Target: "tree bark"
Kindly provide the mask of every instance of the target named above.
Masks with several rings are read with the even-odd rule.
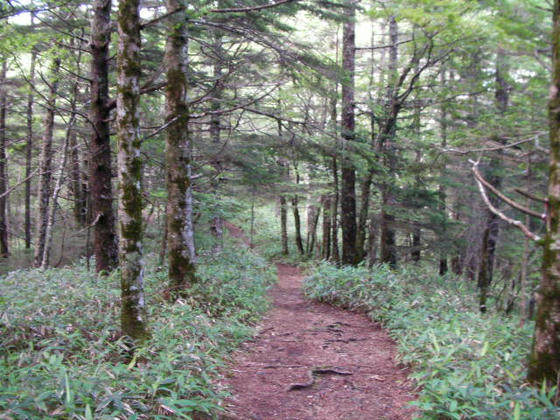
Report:
[[[331,223],[332,219],[331,215],[332,207],[332,200],[330,195],[324,195],[322,198],[323,211],[322,234],[322,260],[329,260],[331,253]]]
[[[304,250],[301,231],[301,220],[299,210],[299,199],[296,193],[292,198],[292,207],[294,220],[296,240],[296,245],[298,250],[301,255],[304,255],[305,251]],[[299,184],[299,174],[296,174],[296,184]]]
[[[140,148],[141,144],[139,129],[139,99],[140,95],[139,80],[141,71],[140,60],[140,35],[139,0],[120,0],[118,12],[118,30],[119,36],[117,56],[117,119],[119,198],[119,258],[121,273],[121,326],[123,334],[140,343],[149,336],[146,316],[144,294],[144,264],[143,253],[142,180],[143,161]]]
[[[48,213],[48,218],[45,235],[45,243],[41,263],[41,268],[45,269],[49,266],[50,260],[50,253],[52,246],[53,232],[56,212],[58,204],[58,198],[63,185],[64,175],[64,170],[67,161],[70,139],[73,134],[76,117],[76,113],[73,113],[70,118],[63,147],[63,152],[55,178],[55,185],[52,194],[51,202]]]
[[[320,214],[321,208],[317,206],[313,205],[309,207],[310,211],[308,217],[308,230],[307,234],[308,240],[306,252],[309,257],[313,257],[313,252],[317,239],[317,230]]]
[[[439,243],[442,248],[440,251],[439,266],[439,275],[444,275],[448,272],[447,251],[447,247],[443,244],[448,243],[447,238],[447,205],[446,200],[447,196],[444,178],[446,175],[446,164],[444,158],[440,172],[440,180],[438,188],[439,209],[442,220],[441,234]],[[446,103],[442,101],[440,111],[440,124],[441,146],[444,151],[447,146],[447,120],[448,116]],[[446,73],[445,69],[442,69],[440,80],[441,87],[446,87]]]
[[[210,134],[211,140],[216,150],[220,150],[221,136],[221,118],[218,112],[221,107],[221,102],[223,90],[222,76],[222,61],[224,53],[222,46],[222,36],[216,28],[213,35],[214,37],[214,52],[213,75],[215,82],[215,86],[211,106],[213,113],[210,119]],[[223,245],[223,222],[219,211],[212,217],[211,230],[214,241],[212,251],[215,256],[222,251]],[[219,195],[219,175],[221,171],[221,164],[219,156],[216,157],[213,163],[215,175],[213,178],[212,185],[217,204]]]
[[[395,157],[394,142],[396,127],[396,120],[400,108],[400,104],[396,98],[396,90],[398,62],[398,26],[395,16],[389,18],[389,31],[391,47],[389,53],[389,78],[385,108],[384,122],[379,134],[380,138],[379,146],[380,150],[384,151],[384,158],[390,177],[394,176]],[[380,227],[380,259],[382,263],[387,263],[393,267],[397,265],[396,244],[396,237],[393,225],[394,223],[394,216],[387,210],[395,204],[395,199],[393,189],[393,179],[386,179],[381,186],[382,204],[381,202]]]
[[[110,139],[109,79],[109,47],[111,39],[111,0],[95,0],[93,4],[94,13],[91,30],[91,99],[90,118],[92,122],[93,130],[90,145],[89,170],[90,218],[96,221],[94,227],[93,252],[96,262],[96,269],[98,273],[111,271],[118,266],[118,247],[115,226],[115,216],[113,208],[112,171]]]
[[[165,55],[165,60],[167,71],[166,102],[166,123],[176,119],[167,129],[166,136],[167,188],[168,194],[167,215],[169,278],[173,297],[184,295],[186,290],[196,281],[194,266],[189,249],[187,233],[187,212],[193,209],[188,207],[187,198],[188,190],[191,186],[190,170],[191,162],[190,144],[191,140],[188,127],[189,115],[187,102],[187,72],[188,48],[186,32],[186,14],[183,10],[170,16],[169,21]],[[184,6],[180,0],[166,0],[168,14],[180,10]]]
[[[281,231],[282,255],[288,255],[289,253],[288,243],[287,220],[287,201],[284,195],[280,195],[280,205],[281,227]]]
[[[6,193],[8,189],[7,174],[6,134],[6,116],[7,94],[6,90],[7,66],[7,62],[4,57],[0,77],[0,162],[0,258],[7,258],[9,254],[7,208],[7,203],[8,197]]]
[[[346,21],[343,26],[343,49],[342,53],[344,76],[342,87],[342,148],[341,171],[341,225],[343,237],[342,244],[342,263],[348,265],[356,263],[356,217],[355,168],[351,158],[347,155],[346,144],[354,140],[355,133],[354,98],[355,52],[355,6],[353,0],[347,0]]]
[[[554,0],[553,13],[553,30],[552,34],[553,52],[552,56],[553,70],[549,101],[550,157],[548,195],[547,231],[543,246],[543,276],[536,294],[537,310],[535,324],[535,331],[531,354],[529,360],[528,380],[537,387],[544,381],[557,386],[560,375],[560,249],[557,244],[560,236],[560,0]]]
[[[37,217],[37,224],[34,259],[34,267],[40,267],[42,262],[45,245],[45,239],[48,221],[48,213],[51,195],[52,163],[52,149],[56,100],[59,77],[60,60],[58,57],[53,60],[50,71],[51,77],[47,106],[44,123],[44,133],[42,141],[39,168],[39,205]]]
[[[486,208],[486,224],[484,229],[478,280],[478,286],[480,290],[479,303],[480,311],[483,313],[487,311],[487,297],[493,278],[495,255],[499,232],[499,217]],[[499,48],[496,61],[496,91],[495,93],[496,105],[499,114],[503,116],[507,110],[509,100],[508,87],[504,77],[503,71],[505,55],[502,49]],[[494,174],[487,177],[488,181],[495,187],[499,189],[501,185],[501,176]],[[496,172],[501,165],[500,161],[496,158],[490,160],[490,170]],[[494,196],[490,200],[497,200]]]
[[[356,242],[356,262],[361,262],[365,258],[366,252],[365,248],[366,236],[366,228],[369,210],[371,189],[374,173],[374,169],[370,167],[367,172],[366,176],[363,181],[361,187],[361,196],[360,209],[358,219]],[[370,126],[371,150],[375,151],[375,117],[372,108],[370,118]],[[374,88],[371,82],[370,89]],[[369,100],[373,102],[372,98]],[[373,74],[371,78],[373,80]]]
[[[74,201],[73,210],[75,222],[79,226],[83,226],[86,224],[87,206],[87,200],[82,187],[82,179],[80,159],[80,151],[76,132],[74,131],[71,136],[69,145],[70,151],[70,155],[71,189]]]
[[[31,228],[31,188],[32,182],[31,178],[33,151],[33,129],[34,95],[33,86],[35,79],[35,69],[37,52],[34,46],[31,52],[30,73],[29,78],[30,88],[27,98],[26,121],[26,148],[25,152],[26,156],[25,173],[26,180],[25,183],[25,214],[24,219],[25,241],[25,249],[31,249],[31,239],[32,235]]]

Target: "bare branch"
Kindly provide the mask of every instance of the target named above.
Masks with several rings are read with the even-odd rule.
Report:
[[[499,191],[496,188],[483,178],[477,168],[477,163],[472,161],[469,162],[473,163],[472,171],[477,181],[481,183],[500,199],[512,207],[523,212],[524,213],[542,220],[546,220],[546,213],[539,213],[525,207],[504,195]]]
[[[214,9],[210,11],[213,13],[241,13],[257,11],[265,9],[271,8],[285,4],[289,4],[298,0],[281,0],[274,3],[257,6],[249,7],[238,8],[234,8]]]
[[[503,220],[507,223],[516,227],[522,231],[526,237],[535,241],[539,241],[541,237],[530,231],[527,226],[520,221],[510,218],[500,211],[493,206],[489,199],[487,195],[483,184],[477,176],[478,171],[477,169],[478,163],[471,160],[469,160],[472,164],[472,170],[480,192],[483,200],[491,212]]]
[[[548,203],[548,200],[549,199],[536,196],[526,191],[519,188],[514,188],[514,191],[532,200],[540,202],[546,204]]]

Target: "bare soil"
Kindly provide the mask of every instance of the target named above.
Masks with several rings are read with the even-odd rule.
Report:
[[[236,354],[223,382],[232,392],[232,396],[226,403],[227,414],[223,419],[254,420],[357,420],[410,419],[416,411],[406,403],[414,399],[411,382],[407,377],[407,369],[399,365],[395,359],[395,345],[386,332],[362,314],[351,312],[305,299],[301,289],[302,276],[298,268],[278,263],[278,283],[269,293],[275,305],[262,322],[254,339],[244,344]],[[225,224],[230,233],[246,242],[243,232],[232,224]]]

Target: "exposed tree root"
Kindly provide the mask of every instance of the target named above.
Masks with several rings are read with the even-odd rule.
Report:
[[[307,373],[309,380],[304,383],[296,383],[292,384],[287,388],[287,392],[295,390],[299,390],[312,387],[315,383],[316,375],[321,374],[351,375],[353,374],[351,372],[340,370],[336,368],[324,367],[315,367],[307,371]]]

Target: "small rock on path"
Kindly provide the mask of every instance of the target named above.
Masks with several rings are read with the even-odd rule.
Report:
[[[255,338],[245,344],[235,355],[230,370],[224,379],[224,385],[232,389],[232,396],[226,403],[227,414],[223,419],[252,420],[390,420],[411,419],[416,410],[406,403],[414,399],[411,381],[407,379],[407,371],[395,361],[395,345],[386,332],[362,314],[350,312],[325,304],[313,302],[305,299],[301,290],[302,276],[298,268],[278,263],[278,283],[271,291],[274,307],[264,319]],[[310,383],[311,369],[327,367],[352,375],[316,374],[312,385],[289,391],[290,385]]]

